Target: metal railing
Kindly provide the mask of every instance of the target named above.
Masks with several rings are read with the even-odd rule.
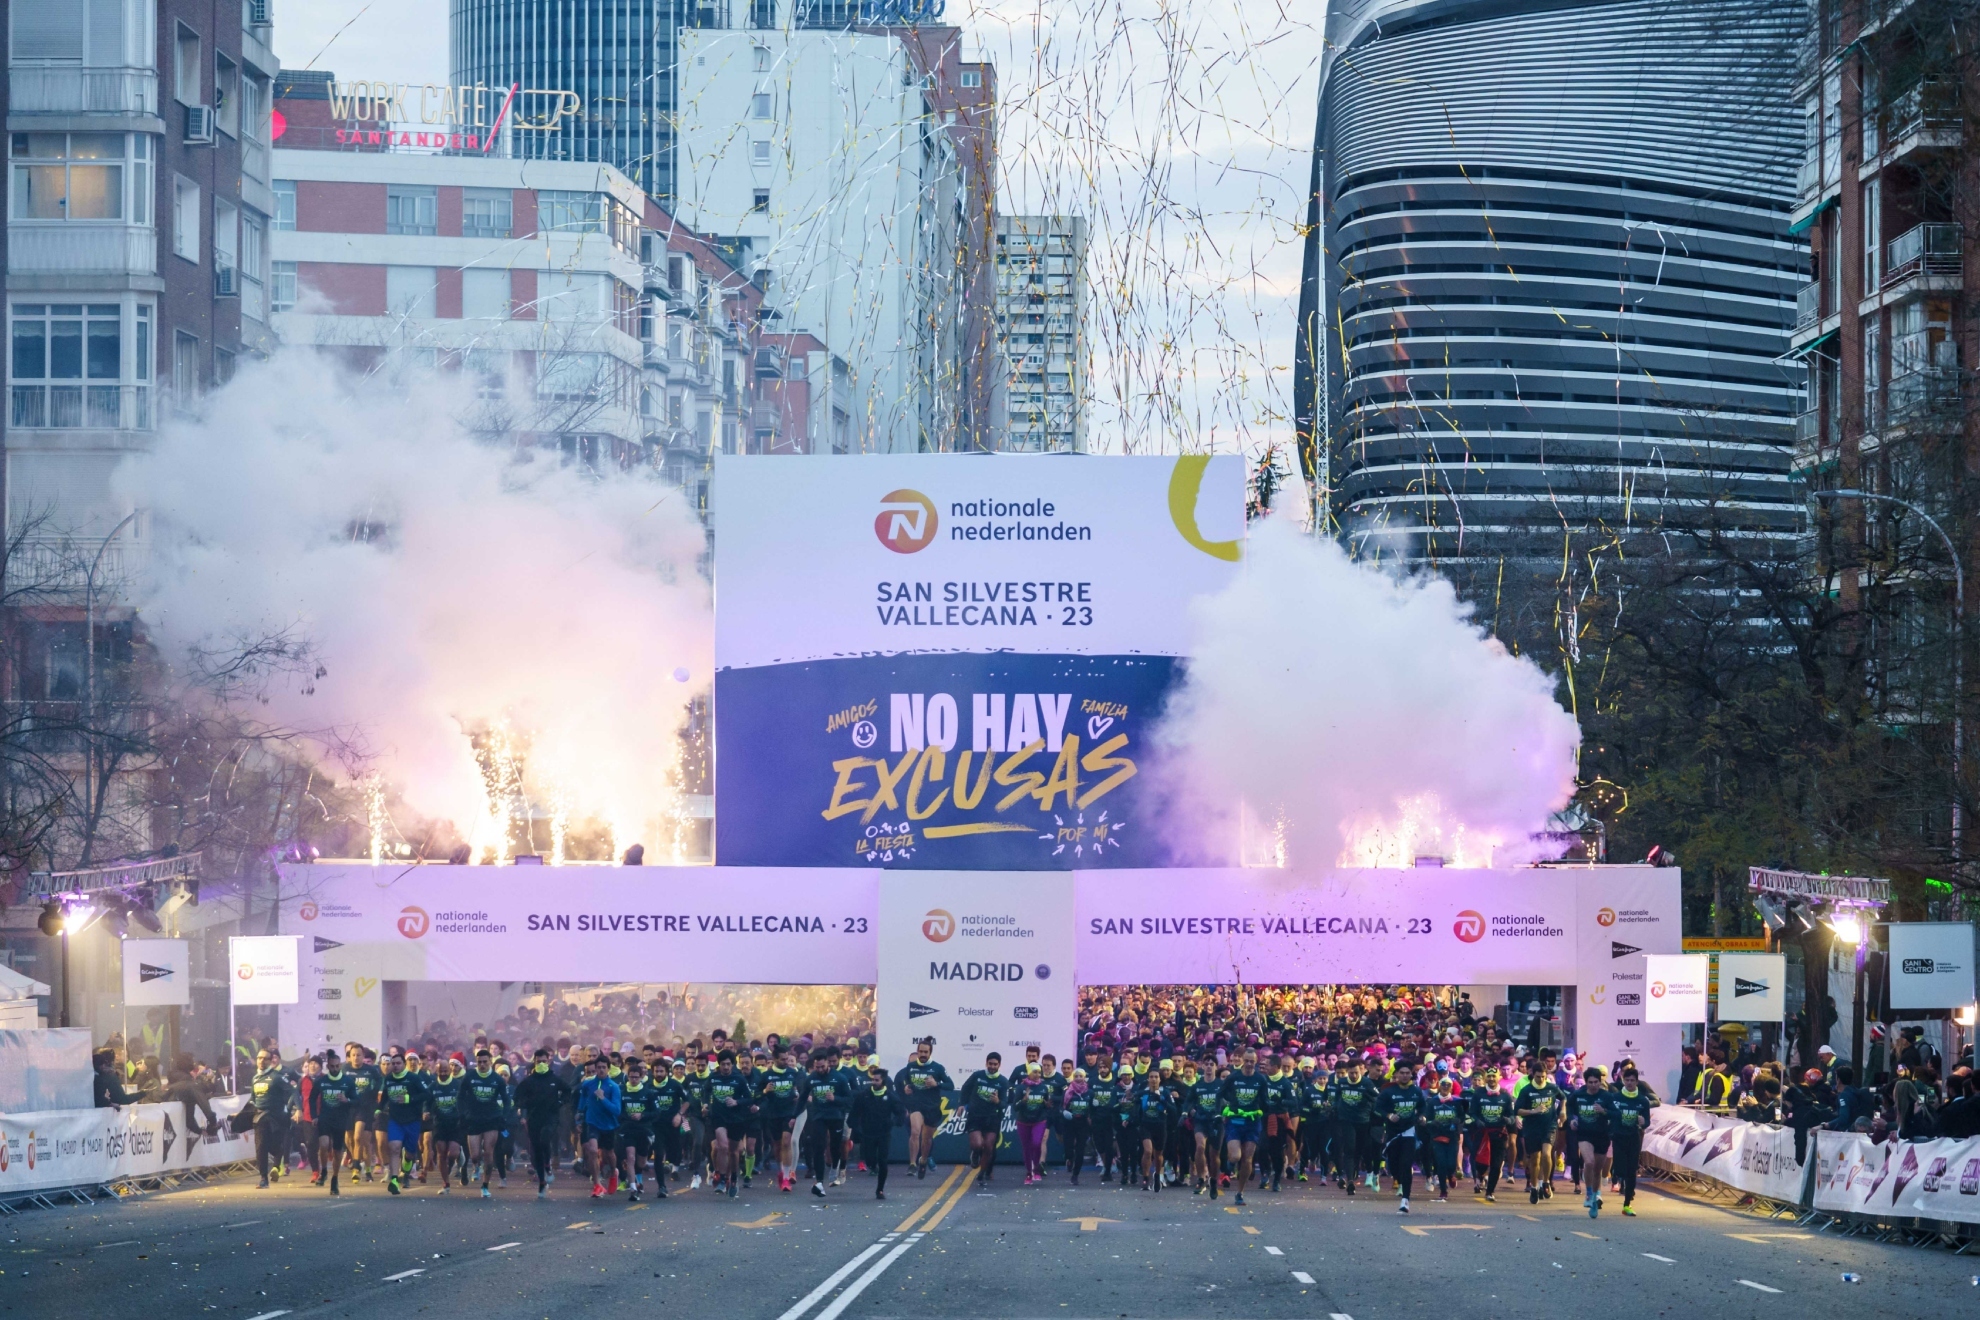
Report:
[[[83,113],[157,114],[157,74],[150,69],[122,68],[38,67],[17,64],[8,70],[11,114],[40,113],[74,114]]]
[[[1892,424],[1919,423],[1941,418],[1952,424],[1960,402],[1960,372],[1954,367],[1931,365],[1893,375],[1887,387],[1888,414]]]
[[[1958,223],[1934,223],[1919,224],[1889,241],[1883,287],[1888,288],[1901,281],[1919,276],[1958,277],[1962,272],[1962,228]]]
[[[1886,109],[1886,145],[1896,145],[1913,136],[1927,137],[1936,145],[1958,145],[1963,133],[1957,84],[1932,81],[1919,84],[1892,98]]]
[[[1798,332],[1814,325],[1821,319],[1821,287],[1819,283],[1811,282],[1801,287],[1797,292],[1796,318],[1794,328]]]
[[[9,427],[19,429],[124,429],[149,430],[155,425],[151,385],[78,382],[16,383],[10,387]]]

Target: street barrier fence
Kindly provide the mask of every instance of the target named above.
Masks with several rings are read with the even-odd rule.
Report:
[[[177,1102],[108,1108],[0,1114],[0,1204],[45,1198],[47,1194],[132,1182],[165,1179],[253,1159],[254,1133],[232,1134],[226,1120],[246,1104],[246,1097],[223,1097],[211,1101],[220,1131],[211,1137],[189,1125],[183,1106]]]

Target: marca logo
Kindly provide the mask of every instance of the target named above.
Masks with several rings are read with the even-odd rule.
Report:
[[[1650,987],[1650,992],[1653,998],[1663,998],[1667,992],[1667,988],[1665,983],[1661,981],[1653,981]]]
[[[1931,958],[1909,958],[1902,960],[1901,967],[1903,973],[1908,975],[1933,974],[1935,970],[1935,960]]]
[[[952,914],[943,909],[932,909],[925,916],[922,926],[923,935],[930,941],[938,943],[945,942],[953,936],[955,929],[955,920]]]
[[[312,900],[305,900],[299,908],[299,916],[306,921],[315,921],[321,912],[317,903]]]
[[[1641,1004],[1641,996],[1633,992],[1624,992],[1616,994],[1615,999],[1616,1006],[1636,1006]]]
[[[1621,1026],[1641,1026],[1641,1020],[1637,1018],[1617,1018],[1614,1025]]]
[[[1612,960],[1635,954],[1641,951],[1639,946],[1628,945],[1619,941],[1611,941],[1611,954]]]
[[[313,950],[317,955],[343,946],[341,942],[321,937],[313,937]]]
[[[1769,987],[1766,982],[1756,981],[1734,977],[1734,997],[1738,998],[1752,995],[1763,995],[1768,993]]]
[[[1474,910],[1465,910],[1458,913],[1453,928],[1454,935],[1461,941],[1467,943],[1474,943],[1483,938],[1486,927],[1485,920],[1481,913]]]
[[[396,921],[397,930],[404,938],[417,939],[426,934],[430,926],[429,915],[425,910],[415,905],[409,905],[403,908]]]
[[[141,983],[146,983],[158,980],[172,978],[175,969],[168,967],[162,967],[140,962],[139,977]]]
[[[937,1008],[910,1001],[908,1008],[910,1020],[938,1013]]]
[[[1032,1006],[1015,1006],[1013,1010],[1015,1019],[1028,1020],[1036,1020],[1039,1016],[1039,1010]]]
[[[881,511],[874,521],[875,532],[882,545],[895,552],[905,554],[917,552],[931,543],[935,537],[939,520],[934,503],[921,492],[903,488],[883,496]]]
[[[1611,908],[1603,907],[1597,914],[1598,925],[1605,927],[1612,926],[1617,919],[1615,911]]]

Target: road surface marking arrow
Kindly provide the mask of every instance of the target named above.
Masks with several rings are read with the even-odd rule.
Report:
[[[1252,1226],[1243,1226],[1243,1232],[1252,1235],[1259,1235],[1262,1231]]]
[[[1402,1225],[1404,1231],[1414,1236],[1427,1237],[1432,1231],[1455,1230],[1488,1231],[1491,1226],[1479,1224],[1459,1223],[1458,1224]]]
[[[1099,1225],[1105,1223],[1109,1224],[1121,1222],[1112,1219],[1093,1216],[1087,1216],[1063,1219],[1059,1222],[1070,1222],[1079,1224],[1082,1232],[1096,1231]]]
[[[757,1220],[746,1222],[729,1221],[728,1226],[750,1229],[761,1229],[776,1226],[786,1217],[785,1212],[772,1212]]]
[[[1793,1233],[1779,1232],[1777,1233],[1726,1233],[1729,1238],[1765,1245],[1777,1240],[1806,1240],[1811,1236],[1804,1233]]]

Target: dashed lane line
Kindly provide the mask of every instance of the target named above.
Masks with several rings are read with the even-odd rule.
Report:
[[[1293,1271],[1292,1276],[1297,1283],[1310,1286],[1314,1284],[1315,1280],[1310,1274],[1302,1271]]]
[[[386,1282],[400,1281],[420,1275],[426,1272],[424,1268],[412,1268],[393,1275],[384,1277],[381,1281]]]
[[[1675,1259],[1653,1253],[1645,1252],[1642,1255],[1647,1258],[1664,1263],[1676,1264]]]
[[[1764,1293],[1777,1295],[1781,1294],[1783,1290],[1775,1288],[1746,1279],[1737,1279],[1736,1283]]]
[[[1273,1246],[1266,1246],[1264,1249],[1266,1253],[1275,1256],[1281,1256],[1285,1253],[1280,1248]]]
[[[291,1313],[288,1309],[282,1309],[259,1314],[259,1315],[249,1318],[249,1320],[275,1320],[275,1318],[287,1315]]]
[[[519,1241],[514,1241],[485,1248],[486,1252],[497,1252],[521,1246],[523,1244]]]

